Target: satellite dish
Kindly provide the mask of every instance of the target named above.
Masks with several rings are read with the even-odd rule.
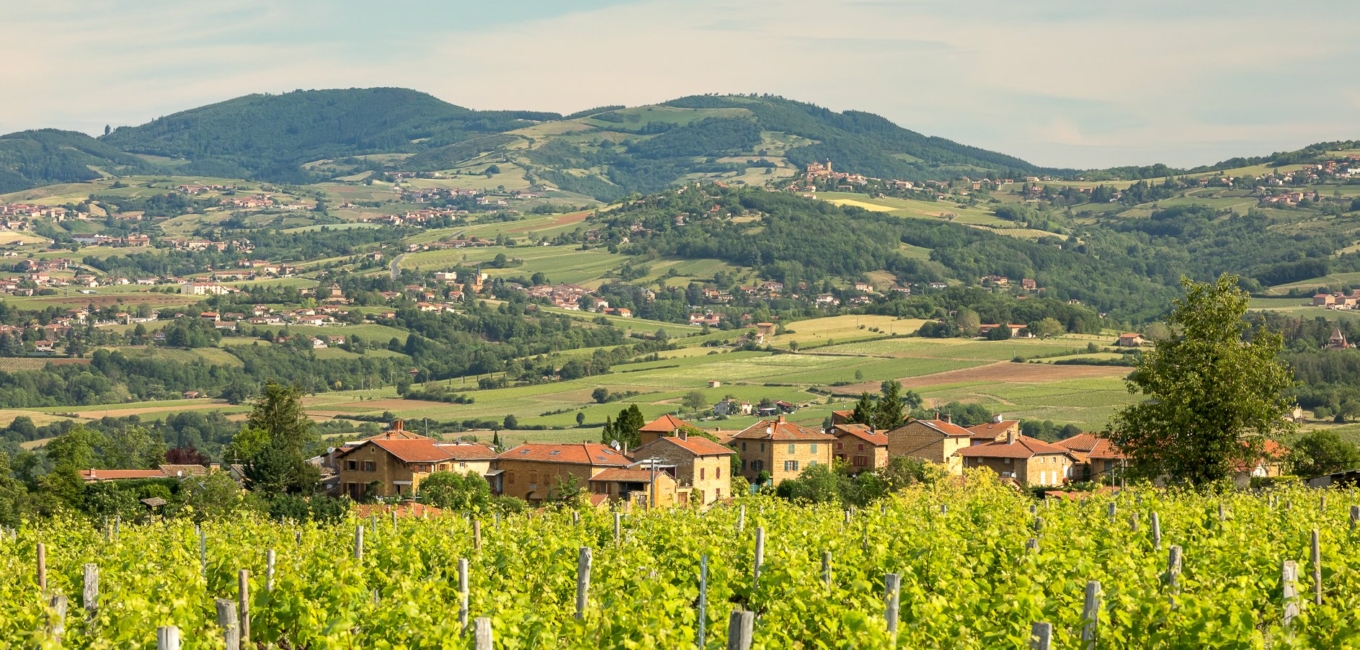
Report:
[[[769,426],[767,426],[765,430],[765,432],[768,436],[768,434],[772,434],[773,430],[773,427]]]

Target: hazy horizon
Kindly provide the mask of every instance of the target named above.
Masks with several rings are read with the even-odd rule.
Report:
[[[0,133],[50,127],[100,134],[104,126],[137,125],[176,112],[248,94],[306,89],[390,86],[412,88],[466,108],[539,110],[564,113],[610,104],[651,104],[688,95],[770,93],[831,108],[875,112],[910,130],[1016,156],[1041,166],[1075,168],[1161,163],[1186,167],[1292,149],[1322,141],[1360,138],[1360,82],[1336,73],[1360,63],[1360,44],[1346,34],[1360,16],[1360,5],[1326,2],[1290,8],[1290,21],[1279,21],[1277,5],[1211,0],[1190,5],[1160,0],[1129,6],[1093,6],[1069,0],[1042,0],[1024,5],[985,0],[963,5],[936,0],[868,0],[835,4],[761,0],[582,0],[571,5],[532,0],[501,6],[444,6],[431,0],[407,0],[379,7],[347,0],[297,0],[284,7],[258,0],[226,0],[210,3],[149,0],[131,8],[108,2],[18,0],[0,7],[0,50],[11,63],[4,73],[11,100],[0,104]]]

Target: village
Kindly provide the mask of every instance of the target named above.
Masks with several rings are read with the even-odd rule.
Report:
[[[942,475],[960,476],[966,470],[986,469],[1016,490],[1063,496],[1074,484],[1117,484],[1122,479],[1124,455],[1107,439],[1085,432],[1052,444],[1020,433],[1020,422],[997,416],[990,422],[965,428],[938,414],[932,419],[908,419],[902,426],[886,431],[852,421],[853,411],[835,411],[829,429],[793,424],[784,414],[794,407],[784,404],[760,410],[766,417],[739,431],[705,430],[673,415],[666,414],[639,428],[639,444],[633,449],[616,444],[527,442],[502,451],[492,445],[463,440],[448,442],[418,434],[397,420],[376,436],[346,442],[308,461],[321,470],[321,492],[361,503],[418,503],[423,481],[438,472],[476,475],[486,480],[492,494],[518,498],[536,507],[581,490],[593,507],[625,510],[677,507],[708,507],[740,495],[733,492],[733,477],[740,477],[753,491],[798,478],[803,471],[818,465],[841,467],[849,475],[883,470],[898,458],[934,465]],[[246,480],[242,464],[215,465],[164,465],[148,470],[84,470],[86,483],[171,477],[225,470],[240,483]],[[1286,449],[1268,441],[1256,463],[1236,463],[1232,479],[1241,488],[1257,478],[1281,476]]]

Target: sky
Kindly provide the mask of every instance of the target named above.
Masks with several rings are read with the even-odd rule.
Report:
[[[1360,21],[1360,2],[1338,0],[1282,4],[1255,0],[1143,0],[1119,3],[1096,0],[481,0],[2,0],[0,9],[0,133],[48,127],[95,133],[246,94],[300,89],[393,86],[413,88],[467,108],[569,112],[609,104],[640,105],[703,93],[771,93],[832,108],[872,111],[912,130],[1018,156],[1043,166],[1078,168],[1157,163],[1191,166],[1360,136],[1360,41],[1350,34]]]

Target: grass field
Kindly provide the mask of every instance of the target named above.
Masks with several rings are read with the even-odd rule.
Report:
[[[442,386],[474,397],[472,405],[400,399],[392,388],[327,392],[306,397],[307,412],[318,420],[390,411],[406,419],[439,421],[500,420],[513,413],[522,424],[558,428],[502,434],[508,440],[580,441],[598,439],[600,425],[632,402],[649,418],[679,411],[682,396],[697,389],[710,405],[727,397],[754,403],[762,399],[783,400],[800,405],[792,420],[818,426],[834,409],[850,407],[860,391],[876,391],[881,380],[893,377],[935,405],[955,400],[979,403],[1008,416],[1071,422],[1088,429],[1102,428],[1115,408],[1131,400],[1120,381],[1127,368],[1009,363],[1011,357],[1044,355],[1083,349],[1087,339],[1078,337],[1000,342],[952,339],[887,338],[888,328],[914,329],[919,322],[889,318],[843,316],[797,322],[780,339],[805,341],[816,348],[796,354],[758,351],[732,352],[696,346],[706,336],[678,339],[686,347],[663,354],[659,361],[617,365],[609,374],[575,380],[492,390],[476,390],[476,378],[437,382]],[[161,419],[174,412],[218,410],[238,418],[249,408],[212,400],[173,400],[90,407],[61,407],[0,412],[0,424],[22,413],[38,420],[72,416],[79,419],[136,415],[144,419]],[[223,349],[155,350],[129,351],[173,361],[207,360],[214,363],[240,363]],[[714,419],[706,412],[681,414],[705,428],[740,429],[755,421],[752,417]],[[367,325],[342,328],[293,328],[321,333],[361,333],[368,340],[383,341],[391,328]],[[597,404],[590,395],[597,386],[615,393],[638,393],[625,401]],[[353,354],[333,348],[316,351],[324,358],[351,358]],[[254,340],[232,338],[227,342],[249,344]],[[584,414],[584,426],[576,426],[577,413]],[[377,349],[368,354],[398,355]],[[870,326],[885,330],[882,334],[867,331]],[[558,355],[559,363],[574,353]],[[828,346],[827,339],[843,341]]]

